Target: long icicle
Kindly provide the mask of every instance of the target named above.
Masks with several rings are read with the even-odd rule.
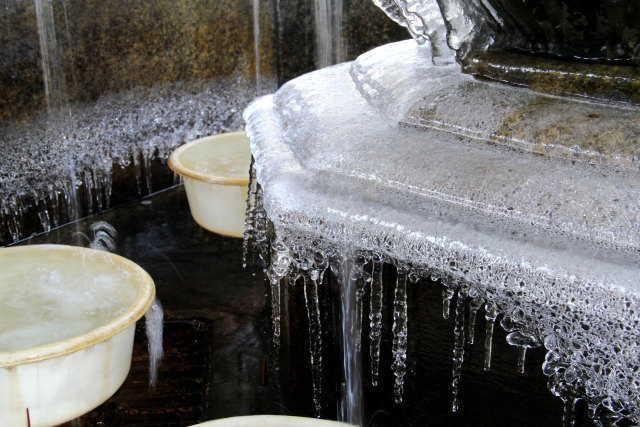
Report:
[[[484,367],[484,371],[489,371],[491,367],[492,349],[492,344],[495,321],[498,314],[498,310],[494,302],[487,302],[485,305],[486,333],[485,340],[485,350]]]
[[[399,265],[397,269],[397,276],[394,300],[394,307],[393,316],[394,320],[392,328],[393,334],[392,354],[393,358],[392,368],[395,376],[394,393],[396,403],[401,403],[403,398],[404,380],[404,376],[406,372],[406,358],[407,352],[408,330],[407,295],[407,270],[406,266]]]
[[[311,361],[313,396],[315,415],[319,419],[321,415],[321,395],[322,373],[322,342],[321,319],[318,294],[318,286],[317,281],[307,277],[304,277],[304,292],[309,322],[309,341]]]
[[[465,309],[467,298],[467,290],[464,286],[459,288],[455,311],[454,344],[453,354],[452,381],[452,412],[456,413],[459,408],[459,397],[460,381],[462,374],[462,368],[464,357],[465,331],[464,329],[465,319]]]
[[[371,370],[371,382],[373,386],[377,386],[378,382],[380,354],[380,348],[382,324],[383,290],[382,276],[383,270],[383,262],[374,262],[373,267],[373,275],[371,286],[370,311],[369,317],[370,321],[370,348]]]

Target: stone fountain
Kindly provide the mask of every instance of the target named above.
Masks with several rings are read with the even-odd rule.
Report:
[[[519,349],[518,367],[524,372],[526,349],[545,346],[547,354],[542,368],[551,392],[565,401],[565,424],[571,424],[576,401],[584,400],[595,423],[608,423],[624,417],[640,423],[639,379],[640,268],[640,193],[638,164],[640,145],[638,6],[604,1],[578,7],[539,0],[531,7],[504,1],[426,0],[422,1],[375,1],[390,17],[407,27],[419,44],[412,40],[381,46],[350,62],[319,70],[290,81],[274,94],[257,99],[244,112],[253,155],[247,237],[254,238],[265,259],[265,271],[271,285],[275,343],[280,339],[281,284],[303,280],[311,330],[319,328],[318,287],[330,272],[351,294],[356,315],[351,320],[354,352],[361,353],[362,295],[370,293],[370,351],[372,383],[378,377],[384,264],[394,266],[393,345],[396,402],[401,402],[407,357],[407,284],[430,276],[444,284],[443,313],[447,317],[455,294],[452,411],[456,411],[466,343],[472,342],[476,315],[482,309],[487,320],[485,368],[490,369],[493,325],[499,315],[509,343]],[[316,405],[320,395],[318,339],[312,339],[311,349]],[[345,420],[360,423],[348,414]]]

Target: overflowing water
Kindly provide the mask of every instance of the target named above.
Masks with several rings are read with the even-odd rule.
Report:
[[[458,407],[465,344],[473,342],[476,318],[482,308],[486,322],[485,369],[490,370],[493,327],[499,312],[503,314],[500,324],[508,333],[508,343],[519,349],[518,369],[525,370],[526,349],[544,345],[548,353],[543,372],[549,376],[549,389],[567,402],[567,421],[577,398],[591,404],[593,417],[624,416],[640,422],[640,407],[636,398],[640,316],[639,293],[640,190],[637,163],[638,109],[632,106],[585,102],[472,79],[453,62],[434,60],[430,46],[408,41],[377,48],[352,62],[322,69],[289,82],[274,95],[258,99],[244,112],[255,162],[254,217],[270,219],[261,233],[251,232],[264,242],[271,233],[269,275],[274,292],[279,292],[280,279],[331,268],[335,275],[343,264],[342,248],[347,244],[355,255],[348,261],[368,266],[350,276],[371,284],[370,329],[371,378],[374,385],[378,374],[382,270],[395,265],[393,348],[396,400],[402,400],[407,340],[406,287],[405,270],[411,282],[428,275],[444,284],[443,315],[455,317],[452,363],[453,409]],[[453,55],[439,51],[440,59]]]

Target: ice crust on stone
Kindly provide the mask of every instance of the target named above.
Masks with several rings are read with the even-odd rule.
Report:
[[[72,210],[72,197],[76,188],[84,187],[88,213],[108,207],[110,202],[113,168],[134,166],[139,192],[149,192],[151,160],[155,158],[166,159],[171,152],[181,144],[207,135],[228,131],[236,131],[242,127],[241,111],[255,95],[254,85],[240,78],[227,77],[203,81],[181,82],[160,85],[150,88],[137,88],[121,93],[105,95],[93,103],[68,106],[69,114],[52,117],[44,113],[23,122],[15,121],[2,123],[0,130],[0,235],[10,235],[13,241],[24,237],[22,230],[23,214],[32,203],[35,207],[44,231],[72,219],[60,213]]]
[[[258,99],[245,110],[256,176],[262,190],[262,205],[278,239],[278,253],[286,253],[285,270],[294,277],[301,272],[322,271],[340,261],[345,247],[356,248],[367,262],[410,263],[415,274],[442,277],[454,292],[462,285],[476,299],[482,299],[509,318],[514,345],[525,348],[532,343],[545,343],[549,360],[543,371],[550,377],[550,389],[565,400],[574,395],[640,422],[640,407],[637,397],[640,336],[639,274],[640,192],[636,161],[638,109],[549,96],[518,88],[502,89],[496,85],[474,81],[451,64],[438,65],[419,59],[429,55],[429,47],[404,41],[373,50],[352,63],[333,66],[300,77],[284,85],[275,95]],[[627,135],[610,148],[593,150],[560,141],[566,134],[578,141],[582,131],[569,126],[564,133],[558,128],[558,141],[549,141],[536,134],[499,140],[500,122],[533,101],[558,105],[550,110],[556,114],[595,115],[605,119],[577,124],[597,135],[614,126],[615,118],[624,118],[621,128]],[[554,115],[531,116],[530,125],[545,129],[538,121],[555,120]],[[282,257],[272,257],[272,263],[281,263]],[[412,66],[422,63],[419,74]],[[497,119],[488,113],[497,109]]]

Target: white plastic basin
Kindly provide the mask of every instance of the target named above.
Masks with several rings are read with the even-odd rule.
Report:
[[[247,188],[249,181],[249,170],[251,155],[247,133],[241,132],[220,134],[199,139],[188,143],[175,150],[171,155],[168,162],[171,169],[183,177],[185,187],[192,216],[199,225],[210,231],[229,236],[243,237],[246,211]]]
[[[291,416],[271,415],[255,415],[253,416],[243,416],[226,418],[205,422],[191,427],[347,427],[352,425],[346,423],[320,419]]]
[[[155,289],[152,279],[145,271],[131,261],[115,255],[90,249],[57,245],[34,245],[0,249],[0,372],[0,426],[22,427],[30,425],[34,427],[56,425],[73,419],[93,409],[108,399],[122,384],[130,369],[135,326],[135,322],[143,316],[154,300]]]

